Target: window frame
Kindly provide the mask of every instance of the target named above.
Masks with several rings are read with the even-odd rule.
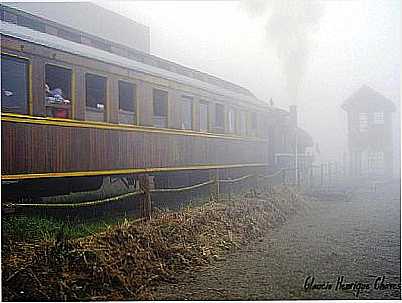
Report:
[[[210,102],[201,99],[199,102],[199,111],[198,115],[199,123],[199,131],[204,133],[208,133],[210,130]],[[206,119],[207,117],[206,126],[206,130],[201,129],[201,104],[205,105],[206,107]]]
[[[194,130],[194,97],[186,95],[181,95],[180,99],[180,103],[181,127],[182,130]],[[183,113],[184,109],[183,107],[184,103],[190,103],[190,128],[184,128],[183,122],[184,124]]]
[[[224,104],[220,103],[216,102],[218,103],[215,103],[214,114],[214,128],[216,128],[220,129],[225,130],[225,108]],[[222,114],[221,117],[222,123],[221,125],[217,123],[218,119],[216,118],[218,117],[217,113],[218,113],[217,109],[219,106],[222,110]]]
[[[373,125],[384,125],[385,123],[385,114],[382,110],[382,112],[373,112]]]
[[[385,169],[385,155],[384,151],[379,150],[377,151],[368,151],[367,156],[368,165],[367,165],[369,170],[372,171],[384,171]]]
[[[57,62],[57,63],[52,62],[47,60],[44,64],[43,69],[43,74],[44,86],[46,83],[46,66],[50,65],[66,69],[71,71],[71,83],[70,87],[71,95],[70,99],[71,111],[70,115],[71,119],[75,119],[75,111],[76,103],[75,94],[75,78],[76,80],[75,70],[74,66],[61,64]]]
[[[27,108],[27,113],[26,115],[32,116],[33,114],[33,96],[32,91],[33,87],[32,80],[32,58],[28,57],[22,56],[8,52],[3,52],[3,50],[0,54],[0,59],[2,55],[3,56],[7,56],[9,57],[27,61],[27,82],[28,80],[27,87],[27,91],[28,89],[27,96],[27,103],[28,101]],[[16,113],[8,112],[6,113],[10,114],[14,114]]]
[[[157,86],[152,86],[152,125],[153,127],[162,128],[168,128],[169,126],[169,91],[165,88]],[[165,117],[163,116],[156,116],[155,113],[155,91],[161,91],[165,93],[166,93],[166,126],[164,127],[155,126],[154,119],[156,117]]]
[[[369,113],[363,112],[359,112],[358,115],[358,126],[359,132],[367,132],[369,128]],[[365,117],[364,119],[362,118]]]
[[[107,75],[101,72],[89,70],[84,72],[84,78],[83,76],[84,82],[83,84],[85,96],[84,102],[85,116],[85,121],[96,122],[108,122],[109,120],[109,109],[110,107],[108,93],[108,85],[110,80]],[[92,120],[87,120],[87,116],[86,114],[88,106],[87,105],[87,99],[88,95],[87,88],[87,75],[93,75],[99,77],[101,77],[105,79],[105,102],[104,106],[106,107],[104,110],[104,118],[102,121]]]
[[[247,121],[247,111],[243,109],[239,109],[238,112],[239,121],[238,122],[239,128],[238,132],[240,136],[246,136],[248,132]],[[243,124],[242,122],[243,120]]]
[[[231,106],[230,105],[227,111],[227,122],[228,120],[227,127],[227,131],[232,134],[236,134],[237,132],[237,126],[236,128],[237,120],[237,109]],[[230,117],[231,115],[231,111],[233,114],[233,120],[232,122]],[[230,127],[233,126],[233,128]],[[234,125],[231,125],[232,124]]]
[[[135,113],[134,111],[135,117],[135,121],[131,124],[128,125],[138,125],[139,121],[139,117],[138,108],[139,108],[138,101],[138,86],[139,86],[137,82],[131,80],[131,79],[120,78],[118,79],[117,80],[117,86],[116,84],[117,90],[117,97],[118,101],[117,112],[117,120],[119,124],[125,124],[119,122],[120,108],[120,88],[119,83],[122,82],[130,84],[134,89],[133,100]]]

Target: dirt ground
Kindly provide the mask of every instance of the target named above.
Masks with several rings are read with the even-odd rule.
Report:
[[[400,197],[399,188],[391,190],[385,189],[375,194],[358,193],[350,200],[310,201],[308,209],[294,216],[286,223],[270,231],[260,240],[237,251],[201,270],[180,275],[177,284],[165,284],[154,290],[155,300],[265,300],[300,299],[400,299]],[[310,284],[314,276],[314,287]],[[310,289],[322,287],[327,289]]]

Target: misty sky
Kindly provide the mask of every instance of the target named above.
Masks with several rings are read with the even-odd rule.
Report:
[[[286,108],[293,103],[298,103],[300,126],[306,129],[320,146],[323,159],[340,160],[346,148],[346,115],[340,108],[340,104],[351,94],[363,84],[367,84],[389,98],[399,106],[400,100],[400,0],[364,1],[330,1],[316,2],[310,7],[298,7],[300,16],[292,27],[276,27],[271,18],[281,1],[248,1],[124,1],[96,2],[96,3],[150,27],[151,37],[151,53],[161,57],[217,76],[248,88],[259,98],[267,101],[272,97],[276,107]],[[289,64],[284,64],[284,57],[278,50],[278,41],[286,36],[286,29],[290,33],[303,27],[307,23],[305,37],[308,43],[303,43],[305,56],[302,71],[290,63],[290,68],[295,68],[294,73],[289,72]],[[293,94],[289,92],[288,74],[295,75],[302,74],[298,83],[299,88],[296,102]],[[283,46],[293,42],[285,40]],[[281,10],[291,11],[287,6]],[[286,1],[291,7],[292,1]],[[307,14],[310,19],[303,18]]]

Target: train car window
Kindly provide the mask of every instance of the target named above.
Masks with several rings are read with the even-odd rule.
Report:
[[[251,127],[253,130],[257,128],[257,116],[256,112],[252,112],[251,115]]]
[[[122,81],[118,81],[119,95],[119,123],[126,124],[136,124],[136,85],[128,82]]]
[[[81,43],[81,35],[73,32],[72,31],[68,31],[60,28],[59,30],[58,28],[58,36],[64,39],[72,41],[77,43]]]
[[[91,41],[91,45],[96,48],[106,51],[111,52],[111,46],[110,44],[98,39],[90,39]]]
[[[22,26],[24,27],[31,28],[31,29],[43,32],[45,32],[45,24],[31,18],[19,15],[17,18],[17,24]]]
[[[234,133],[235,132],[236,114],[235,110],[233,108],[229,108],[228,113],[228,130],[230,133]]]
[[[5,11],[4,12],[4,21],[15,24],[17,24],[18,20],[17,14],[16,16],[15,14]]]
[[[28,78],[29,64],[28,60],[18,58],[6,55],[1,55],[1,106],[2,112],[8,112],[22,114],[28,114],[28,109],[29,89]]]
[[[66,68],[49,64],[46,64],[45,67],[45,102],[46,112],[48,116],[62,118],[69,118],[71,114],[71,99],[72,93],[71,89],[72,81],[72,71]]]
[[[181,120],[182,124],[182,129],[191,130],[193,125],[193,98],[185,96],[182,96],[181,105],[181,115],[182,119]]]
[[[5,11],[3,6],[1,4],[0,7],[0,19],[1,21],[5,21]]]
[[[155,127],[167,127],[168,105],[168,92],[157,89],[153,89],[153,123]]]
[[[251,121],[250,126],[250,133],[252,136],[256,136],[257,132],[256,134],[257,128],[257,114],[256,112],[252,112],[250,116]]]
[[[202,102],[202,101],[200,102],[199,111],[200,130],[202,132],[208,132],[209,130],[209,116],[208,103],[206,102]]]
[[[224,106],[221,104],[216,104],[215,109],[215,127],[222,128],[224,128]]]
[[[239,134],[242,135],[246,135],[246,113],[244,111],[240,111],[239,114]]]
[[[97,121],[105,121],[106,95],[106,85],[107,79],[104,77],[92,74],[85,74],[86,90],[86,120]]]

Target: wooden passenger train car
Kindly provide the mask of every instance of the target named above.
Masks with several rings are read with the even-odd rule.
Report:
[[[48,195],[95,189],[101,185],[103,176],[119,175],[124,176],[143,173],[156,174],[178,172],[207,172],[213,169],[260,169],[269,163],[267,133],[265,123],[268,105],[259,100],[246,89],[201,72],[193,70],[154,56],[102,41],[107,48],[101,47],[96,37],[84,38],[84,34],[58,24],[29,15],[32,22],[25,26],[1,20],[1,92],[2,164],[1,168],[3,191],[11,196],[26,193],[34,195]]]

